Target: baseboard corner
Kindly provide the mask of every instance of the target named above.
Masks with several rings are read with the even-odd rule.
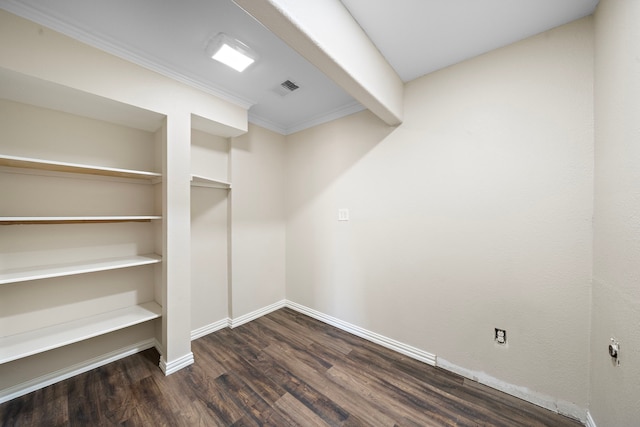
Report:
[[[172,374],[194,363],[194,356],[192,352],[190,352],[177,359],[167,362],[163,355],[160,359],[159,366],[163,373],[167,376]]]
[[[265,315],[282,308],[286,307],[286,300],[282,300],[262,308],[238,317],[230,319],[229,325],[232,329],[259,318]]]

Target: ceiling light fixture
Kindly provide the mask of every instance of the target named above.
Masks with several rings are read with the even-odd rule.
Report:
[[[244,71],[246,68],[257,60],[257,55],[247,46],[243,43],[223,33],[219,33],[210,40],[207,46],[206,51],[211,58],[220,62],[240,72]]]

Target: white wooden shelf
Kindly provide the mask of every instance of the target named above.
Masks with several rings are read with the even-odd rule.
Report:
[[[71,173],[111,177],[135,179],[146,180],[154,182],[159,182],[162,176],[161,173],[104,167],[46,160],[22,157],[6,155],[0,154],[0,166],[15,168],[29,169],[42,171]]]
[[[167,143],[163,135],[168,116],[0,68],[0,97],[3,107],[21,119],[8,122],[1,132],[4,138],[0,148],[0,177],[5,204],[0,196],[0,226],[13,227],[5,246],[10,247],[24,241],[26,267],[0,265],[0,302],[17,305],[13,311],[26,318],[14,328],[0,328],[0,363],[20,363],[20,359],[58,349],[63,357],[76,351],[77,342],[92,345],[90,339],[140,325],[152,338],[163,309],[157,302],[167,285],[165,275],[158,266],[167,260],[156,254],[122,256],[127,252],[115,253],[87,261],[72,257],[60,262],[47,258],[47,248],[82,252],[82,242],[74,237],[86,234],[92,245],[105,245],[112,241],[147,247],[164,247],[165,229],[152,222],[164,219],[159,213],[165,193],[157,184],[163,181],[163,168],[157,160]],[[93,187],[111,208],[101,210],[82,198],[83,191],[90,191]],[[141,301],[122,302],[122,294],[113,299],[113,305],[95,304],[100,298],[111,297],[113,293],[144,296]],[[124,336],[116,336],[103,352],[117,351],[127,342]],[[86,136],[99,134],[95,151],[88,148],[76,129]],[[46,136],[52,132],[65,141],[61,152]],[[60,113],[65,113],[65,129],[53,129]],[[0,308],[0,323],[12,322],[11,312],[4,313]],[[65,151],[81,146],[91,155],[85,156]],[[106,283],[93,273],[102,271],[116,282]],[[128,222],[134,227],[152,228],[140,233],[132,233],[127,227]],[[37,133],[24,133],[24,126],[43,126]],[[60,233],[70,233],[69,242],[55,242]],[[79,297],[72,293],[90,286],[85,295]],[[47,181],[57,194],[47,194],[49,186],[37,186]],[[50,301],[50,292],[61,293],[55,301]],[[28,285],[37,283],[45,288],[37,290]],[[143,146],[128,150],[137,140]],[[5,203],[16,203],[10,213]],[[94,120],[109,123],[106,127]]]
[[[161,257],[155,254],[147,254],[145,255],[137,255],[82,262],[53,265],[38,266],[25,268],[0,270],[0,285],[26,281],[52,278],[96,272],[153,264],[161,262]]]
[[[148,302],[142,304],[96,315],[36,330],[0,338],[0,364],[6,363],[15,360],[91,338],[135,325],[161,317],[162,313],[161,307],[156,302]]]
[[[231,183],[202,176],[191,174],[191,186],[214,188],[229,189],[231,188]]]
[[[150,215],[152,216],[54,216],[40,217],[36,216],[14,217],[0,217],[0,225],[25,224],[46,224],[69,223],[84,223],[119,222],[149,222],[147,221],[162,219],[161,216]]]

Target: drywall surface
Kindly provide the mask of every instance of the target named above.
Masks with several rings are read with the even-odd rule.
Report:
[[[162,156],[164,178],[161,185],[164,238],[156,252],[162,252],[163,282],[161,300],[163,307],[162,332],[153,332],[144,339],[159,339],[164,364],[171,370],[191,358],[190,235],[190,152],[191,114],[219,124],[216,128],[234,135],[240,134],[246,130],[247,112],[242,108],[85,45],[60,34],[6,12],[0,10],[0,68],[7,71],[142,108],[165,115],[165,124],[158,139],[162,148],[148,158],[155,160]],[[38,375],[45,372],[54,375],[83,363],[75,354],[81,354],[85,343],[62,348],[57,354],[70,354],[68,367],[51,364],[38,368]],[[104,338],[112,345],[109,351],[116,351],[131,344],[123,338],[124,334],[110,334]],[[29,373],[29,359],[13,362],[11,368],[20,372],[23,380],[34,380]]]
[[[589,332],[593,183],[593,42],[592,19],[586,18],[411,82],[405,86],[404,123],[396,129],[387,127],[367,111],[287,136],[287,299],[442,357],[450,363],[556,400],[560,411],[584,419],[588,400]],[[494,343],[494,328],[507,329],[507,346]],[[337,221],[340,208],[349,209],[350,221]]]
[[[595,15],[595,198],[594,221],[594,271],[591,348],[591,396],[590,413],[597,426],[636,426],[640,417],[640,304],[640,262],[640,138],[640,2],[628,0],[601,0]],[[616,367],[608,353],[608,346],[612,337],[620,341],[620,366]]]
[[[229,255],[228,250],[229,220],[228,189],[191,186],[191,328],[192,332],[228,318],[228,273]],[[218,180],[228,182],[229,156],[230,144],[228,139],[194,130],[191,136],[191,170],[193,174]]]
[[[402,81],[395,71],[378,50],[342,3],[338,0],[327,0],[314,3],[314,7],[310,7],[304,2],[285,0],[271,0],[260,2],[248,0],[235,0],[236,3],[289,45],[366,107],[387,123],[396,125],[402,122]]]
[[[0,10],[0,61],[0,67],[118,101],[165,114],[172,112],[192,113],[216,123],[220,132],[226,132],[235,136],[247,130],[247,111],[243,108],[111,55],[86,45],[54,31],[4,11]]]
[[[284,202],[285,166],[285,137],[255,125],[249,125],[249,133],[232,139],[231,152],[231,179],[233,187],[231,191],[231,222],[232,226],[231,245],[231,269],[232,279],[230,317],[234,319],[282,300],[285,296],[285,213]]]

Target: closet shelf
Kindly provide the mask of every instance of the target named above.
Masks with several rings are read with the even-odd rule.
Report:
[[[0,154],[0,166],[4,166],[14,168],[30,169],[42,171],[71,173],[133,179],[146,180],[155,182],[159,182],[162,176],[161,173],[105,167],[54,161],[30,158],[7,155]]]
[[[229,189],[231,188],[231,183],[202,176],[193,174],[191,177],[191,186],[214,188]]]
[[[0,217],[0,225],[29,224],[47,224],[70,223],[99,223],[122,222],[149,222],[147,221],[162,219],[162,216],[149,215],[151,216],[55,216],[41,217],[37,216],[21,217]]]
[[[153,264],[161,262],[161,257],[155,254],[148,254],[144,255],[135,255],[124,257],[112,258],[73,263],[68,263],[56,265],[48,265],[14,269],[0,270],[0,285],[19,282],[59,277],[125,268]]]
[[[36,330],[0,338],[0,364],[6,363],[15,360],[91,338],[135,325],[161,317],[162,313],[161,307],[156,302],[148,302],[142,304],[96,315]]]

